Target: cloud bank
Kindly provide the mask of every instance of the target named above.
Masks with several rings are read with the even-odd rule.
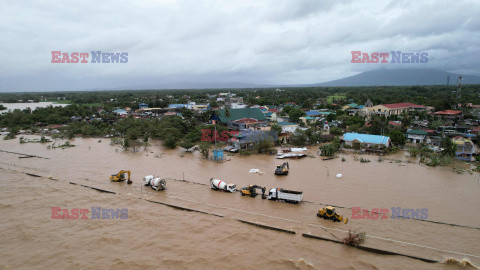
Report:
[[[228,84],[234,82],[266,85],[305,84],[317,83],[346,77],[364,71],[382,68],[431,68],[465,74],[480,75],[480,15],[480,2],[472,0],[448,1],[356,1],[267,0],[259,1],[184,0],[90,1],[67,2],[58,0],[44,1],[19,1],[0,2],[0,31],[2,38],[0,45],[0,91],[38,91],[134,88],[152,88],[179,82]],[[408,52],[428,52],[429,60],[427,64],[351,64],[351,51],[378,52],[389,52],[394,50]],[[102,51],[111,53],[128,52],[128,64],[51,64],[51,51],[74,52]]]

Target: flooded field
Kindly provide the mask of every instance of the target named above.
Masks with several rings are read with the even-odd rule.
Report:
[[[276,269],[280,268],[323,269],[465,269],[455,264],[431,263],[402,256],[383,255],[351,248],[337,243],[302,237],[306,234],[342,241],[349,230],[366,233],[365,246],[440,262],[453,258],[460,260],[467,259],[474,265],[480,265],[480,182],[477,174],[455,174],[450,167],[432,168],[421,165],[399,154],[379,162],[377,156],[363,156],[372,162],[362,163],[355,160],[353,155],[343,155],[345,163],[340,158],[324,161],[311,150],[312,157],[289,161],[290,171],[289,176],[275,176],[273,172],[276,165],[284,161],[267,155],[227,156],[228,162],[216,163],[205,159],[198,153],[185,153],[179,150],[166,150],[156,141],[149,148],[136,153],[126,152],[106,139],[76,139],[71,141],[76,147],[61,149],[47,149],[47,144],[33,143],[19,144],[18,139],[5,141],[0,137],[0,150],[35,155],[40,157],[21,158],[15,153],[0,152],[0,213],[2,218],[0,228],[0,268],[78,268],[135,269],[139,268],[206,269],[217,268]],[[211,177],[237,184],[237,189],[252,184],[271,188],[278,187],[303,191],[305,202],[295,205],[210,190],[208,184]],[[64,220],[52,219],[51,207],[74,208],[89,208],[94,207],[128,209],[128,219],[92,219]],[[400,207],[404,209],[428,209],[428,221],[405,219],[351,219],[353,206],[367,209]],[[340,206],[339,213],[350,218],[347,224],[320,219],[316,215],[317,211],[326,205]],[[167,190],[158,192],[143,186],[142,178],[150,173],[167,179]],[[121,169],[132,169],[133,184],[111,183],[107,178]],[[295,232],[294,234],[260,228],[243,222],[267,225]],[[197,210],[201,212],[186,211],[169,207],[164,204]],[[94,187],[114,192],[115,194],[103,193],[86,187]],[[248,173],[252,167],[266,173],[262,175]],[[43,177],[33,177],[24,173],[30,173]],[[334,176],[339,173],[343,174],[342,179]]]

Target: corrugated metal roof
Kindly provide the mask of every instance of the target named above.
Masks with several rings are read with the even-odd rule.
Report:
[[[296,123],[288,122],[279,122],[277,123],[279,126],[283,126],[298,125]]]
[[[320,113],[319,112],[314,110],[309,110],[311,111],[307,111],[306,114],[308,116],[320,115]]]
[[[345,133],[343,137],[345,141],[352,141],[357,140],[360,142],[364,143],[383,144],[387,144],[389,137],[385,136],[375,135],[366,134],[350,133]]]
[[[407,130],[406,134],[407,132],[407,134],[422,135],[427,135],[428,133],[427,131],[421,130]]]
[[[251,118],[256,119],[259,121],[263,121],[267,120],[265,116],[260,109],[256,108],[242,108],[240,109],[229,109],[229,115],[228,119],[225,115],[225,110],[221,109],[217,111],[221,121],[223,122],[234,121],[240,119],[247,118]]]

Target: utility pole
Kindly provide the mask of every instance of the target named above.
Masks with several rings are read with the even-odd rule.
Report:
[[[215,124],[214,131],[215,129],[214,133],[214,137],[215,151],[217,150],[216,133],[217,134],[216,126]]]
[[[459,75],[457,81],[457,99],[460,100],[461,98],[461,81],[463,80],[463,76],[461,75]]]

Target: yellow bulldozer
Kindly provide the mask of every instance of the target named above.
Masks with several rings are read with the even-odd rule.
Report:
[[[335,207],[331,206],[326,206],[328,207],[323,208],[318,211],[317,216],[326,219],[330,219],[334,221],[335,222],[342,222],[345,224],[347,223],[348,219],[346,216],[345,219],[342,215],[338,215],[335,210]]]
[[[123,181],[127,180],[127,185],[128,184],[131,184],[132,182],[130,178],[131,176],[131,171],[129,170],[121,170],[116,174],[114,174],[110,176],[110,180],[114,182],[123,182]],[[127,178],[125,175],[126,174],[128,174],[128,181]]]

